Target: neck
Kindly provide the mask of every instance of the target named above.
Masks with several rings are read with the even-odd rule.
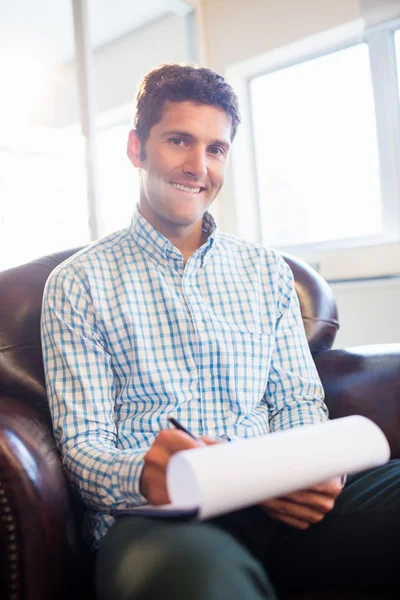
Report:
[[[185,265],[187,261],[194,252],[205,243],[208,237],[208,232],[201,230],[199,235],[198,235],[192,239],[190,239],[187,237],[183,239],[170,239],[171,243],[182,253],[184,260]]]
[[[185,231],[174,232],[162,230],[159,228],[156,229],[161,233],[181,252],[184,258],[185,264],[190,257],[198,248],[204,244],[208,237],[208,233],[202,230],[201,226],[189,232]]]
[[[202,229],[203,219],[192,225],[178,227],[160,219],[154,219],[152,214],[147,214],[145,207],[140,207],[140,212],[145,219],[160,233],[165,237],[182,253],[185,263],[196,250],[206,242],[209,234]]]

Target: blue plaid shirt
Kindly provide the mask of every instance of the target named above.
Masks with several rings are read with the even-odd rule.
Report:
[[[57,267],[47,281],[42,310],[42,341],[47,388],[55,435],[67,475],[87,506],[86,532],[92,547],[96,548],[114,520],[110,512],[146,502],[139,489],[143,458],[161,429],[170,427],[166,417],[171,413],[195,434],[216,437],[225,434],[246,438],[301,425],[328,420],[322,389],[306,340],[290,268],[276,252],[218,231],[210,214],[204,216],[203,227],[209,234],[207,241],[184,263],[182,254],[144,219],[137,207],[130,228],[114,233],[78,253]]]

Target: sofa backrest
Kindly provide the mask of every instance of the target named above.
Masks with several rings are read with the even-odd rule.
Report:
[[[75,248],[43,257],[24,265],[0,272],[0,393],[19,398],[23,397],[47,415],[48,410],[45,386],[40,337],[40,317],[43,292],[48,276],[57,265],[79,250]],[[318,274],[304,263],[289,255],[283,255],[294,274],[296,291],[299,298],[302,315],[308,341],[313,354],[332,346],[338,327],[336,304],[329,286]]]

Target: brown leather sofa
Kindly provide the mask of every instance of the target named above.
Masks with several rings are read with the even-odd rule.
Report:
[[[0,575],[1,597],[5,600],[59,600],[76,596],[91,599],[93,592],[91,556],[81,542],[80,533],[83,510],[82,503],[70,494],[53,439],[45,387],[40,342],[40,314],[43,289],[48,276],[55,266],[72,254],[72,250],[52,255],[0,273]],[[400,345],[366,347],[347,350],[331,350],[338,327],[336,304],[327,283],[311,269],[292,257],[284,256],[293,271],[308,341],[325,388],[327,402],[332,418],[353,414],[365,415],[377,422],[388,437],[393,457],[400,457]],[[338,598],[327,591],[320,598]],[[303,593],[302,598],[312,597]]]

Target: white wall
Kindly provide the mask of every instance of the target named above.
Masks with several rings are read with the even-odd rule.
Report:
[[[379,343],[400,343],[400,321],[399,317],[400,295],[400,279],[386,279],[355,282],[336,283],[331,285],[338,307],[340,328],[336,338],[334,347],[338,348]]]
[[[137,85],[142,76],[148,71],[161,63],[174,62],[181,62],[187,60],[187,44],[184,18],[174,15],[169,15],[137,30],[132,34],[121,39],[117,42],[97,52],[95,62],[96,72],[97,96],[98,112],[106,111],[127,102],[131,102],[136,92]]]
[[[185,20],[177,15],[171,14],[156,20],[115,41],[96,51],[94,55],[94,79],[96,87],[96,106],[98,114],[132,102],[139,81],[144,74],[153,67],[166,62],[181,62],[187,60],[187,43],[185,25]],[[75,63],[62,67],[55,78],[48,99],[48,104],[42,109],[41,124],[53,127],[60,127],[79,122],[79,108],[77,92]]]
[[[359,0],[218,0],[204,0],[207,43],[207,54],[210,67],[222,73],[233,64],[269,50],[360,17],[360,7]]]

